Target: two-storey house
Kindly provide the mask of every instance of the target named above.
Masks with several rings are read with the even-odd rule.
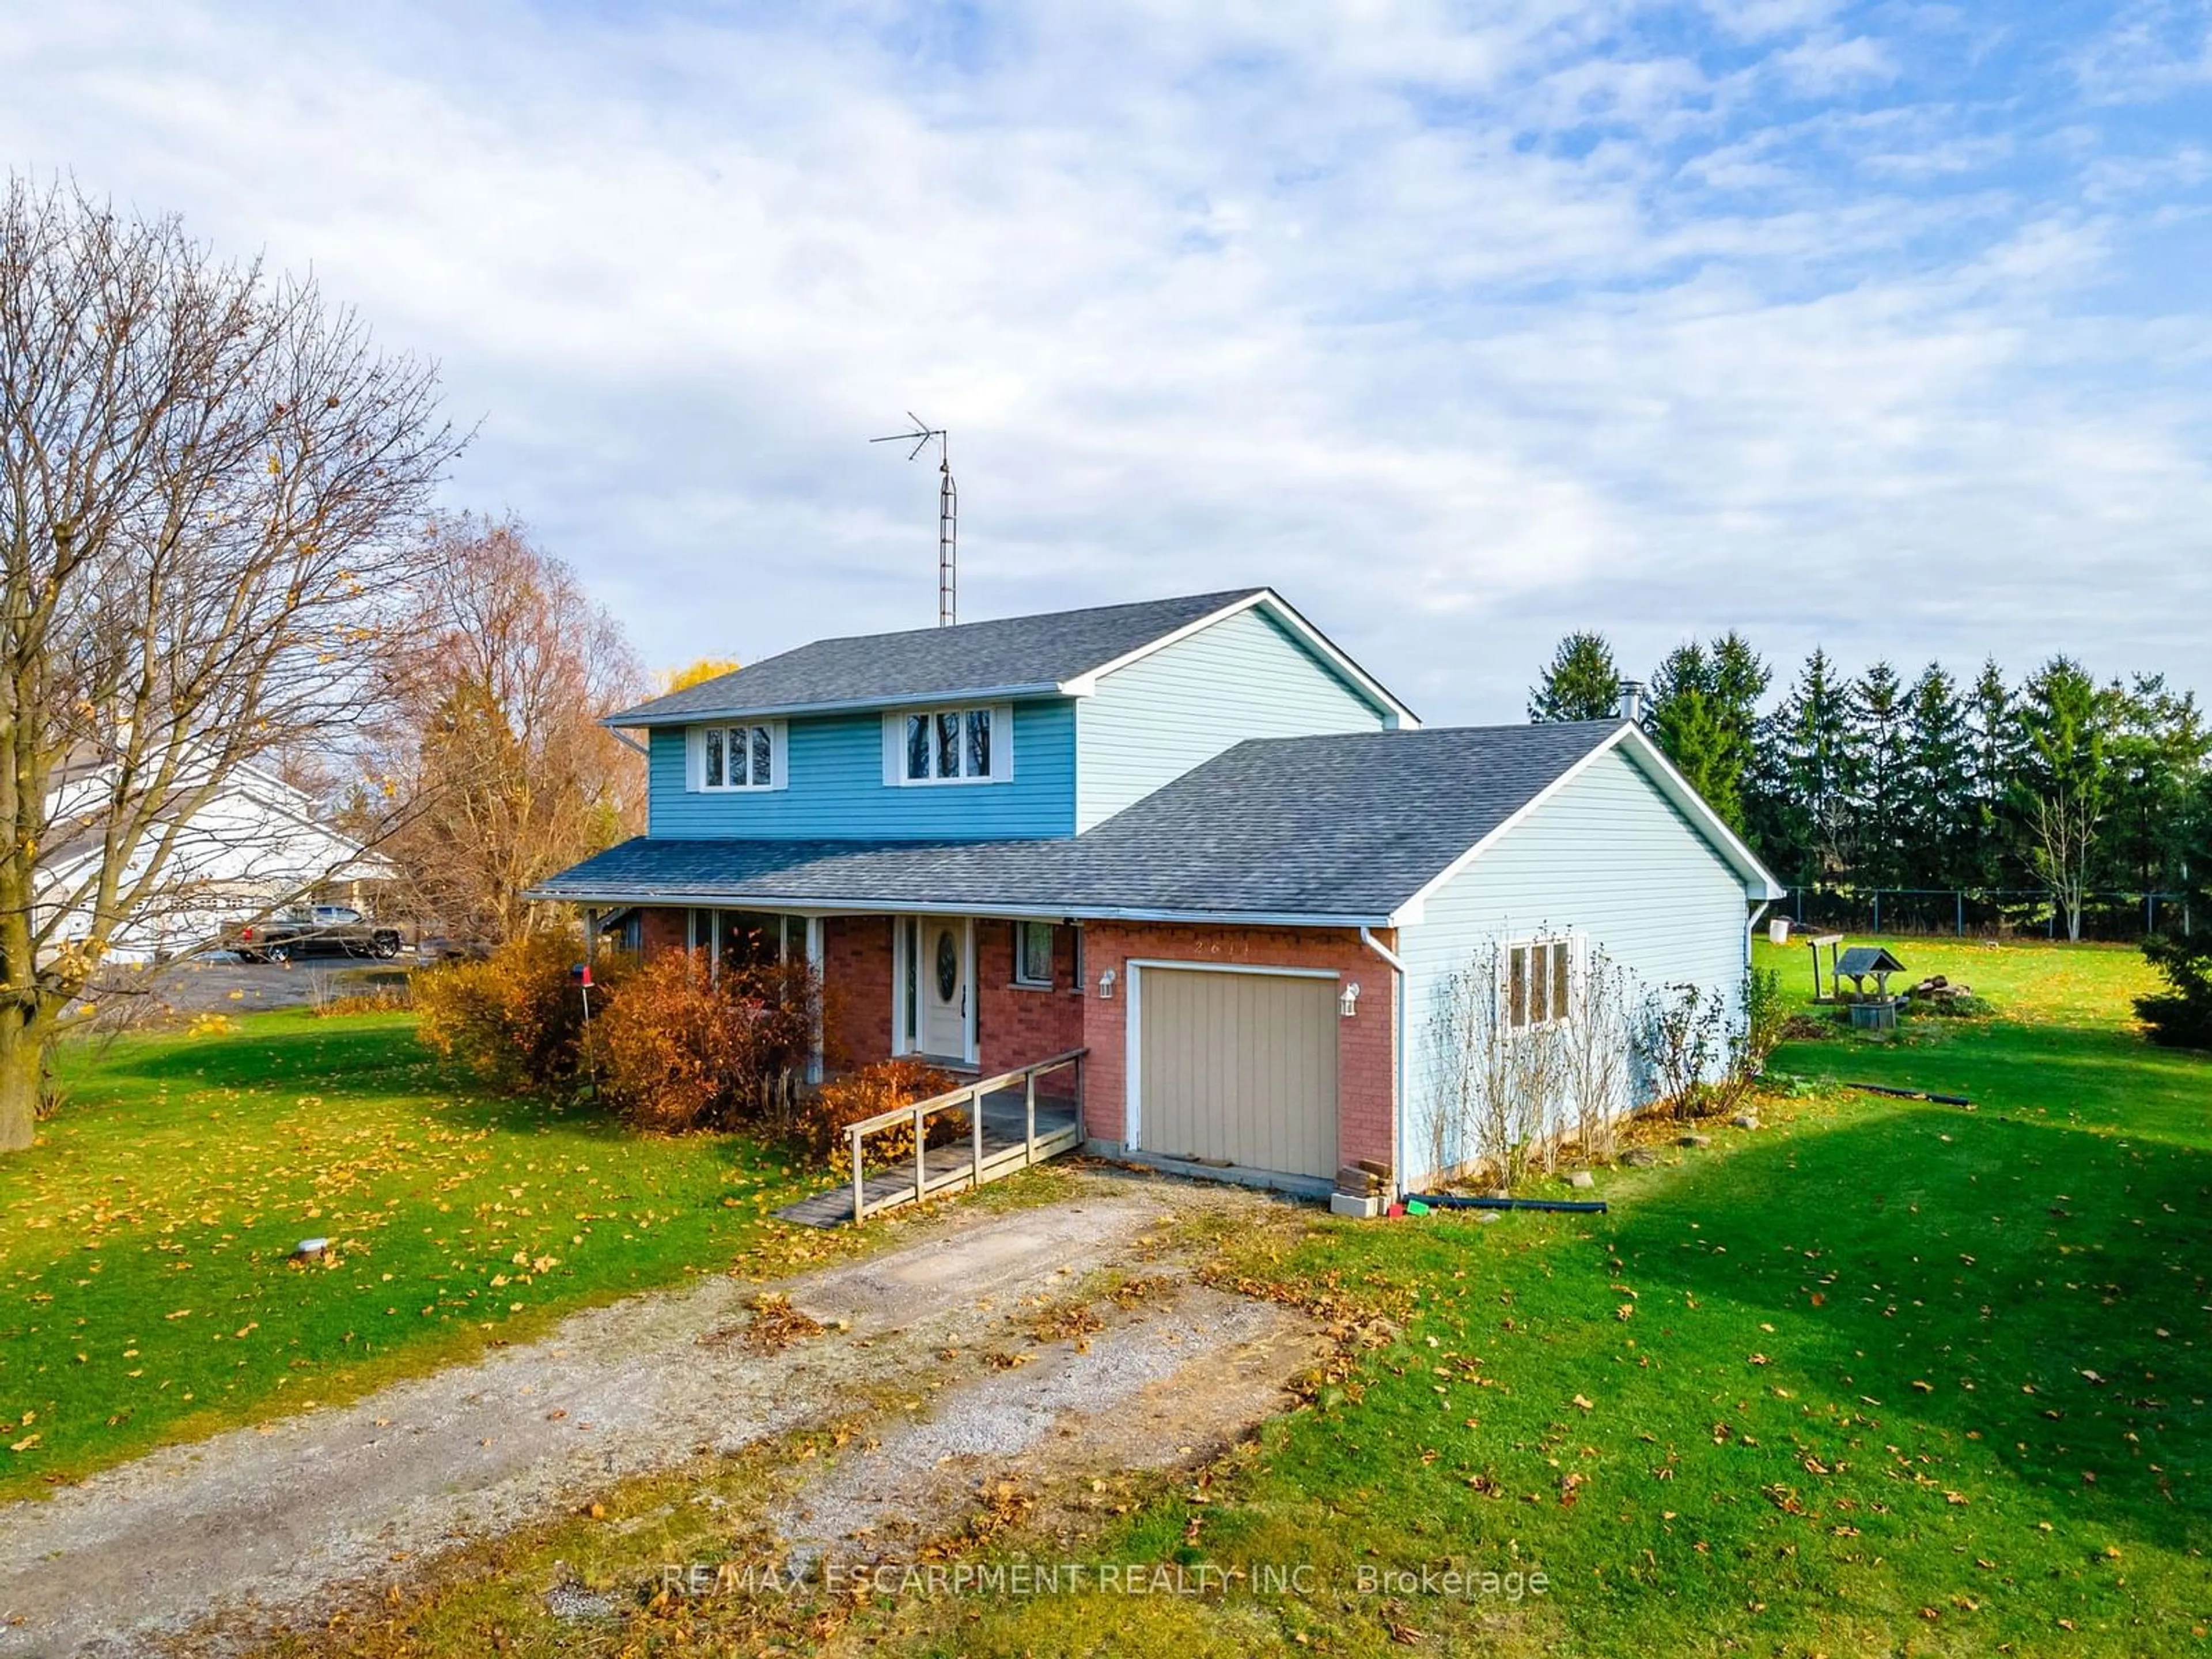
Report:
[[[1571,1018],[1575,975],[1595,945],[1649,984],[1694,984],[1734,997],[1747,965],[1748,908],[1780,896],[1773,879],[1631,722],[1432,730],[1273,591],[1262,588],[812,643],[617,714],[610,724],[645,732],[651,760],[648,832],[546,882],[541,894],[621,919],[641,949],[692,948],[713,957],[799,951],[818,966],[839,1025],[830,1043],[849,1063],[905,1054],[994,1073],[1084,1048],[1083,1133],[1096,1150],[1316,1190],[1358,1159],[1387,1164],[1406,1187],[1432,1173],[1427,1121],[1439,1083],[1423,1036],[1443,988],[1481,951],[1497,961],[1508,1027]]]

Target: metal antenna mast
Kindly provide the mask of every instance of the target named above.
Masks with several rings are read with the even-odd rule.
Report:
[[[949,435],[945,429],[931,428],[909,410],[912,430],[869,440],[872,443],[912,441],[909,460],[918,458],[933,440],[940,450],[939,531],[939,625],[945,628],[957,623],[957,514],[956,485],[949,466]]]

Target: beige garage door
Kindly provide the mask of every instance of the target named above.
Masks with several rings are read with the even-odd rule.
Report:
[[[1143,968],[1138,1004],[1140,1085],[1137,1140],[1143,1149],[1164,1156],[1217,1159],[1254,1169],[1328,1177],[1337,1169],[1337,987],[1333,978]]]

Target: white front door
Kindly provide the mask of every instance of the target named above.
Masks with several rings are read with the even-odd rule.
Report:
[[[919,924],[920,949],[916,978],[920,1008],[918,1044],[923,1053],[940,1058],[964,1060],[968,1057],[969,980],[967,921],[963,919],[922,918]]]

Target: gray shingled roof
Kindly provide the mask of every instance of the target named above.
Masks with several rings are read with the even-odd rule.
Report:
[[[1246,589],[874,635],[823,639],[610,716],[611,726],[649,726],[708,716],[761,715],[826,707],[866,707],[924,697],[1050,692],[1060,685],[1265,589]]]
[[[946,843],[634,839],[542,884],[542,896],[600,903],[665,899],[828,907],[941,907],[1073,915],[1169,915],[1223,919],[1274,916],[1376,925],[1618,729],[1616,721],[1393,731],[1245,741],[1079,836],[1059,840]]]

